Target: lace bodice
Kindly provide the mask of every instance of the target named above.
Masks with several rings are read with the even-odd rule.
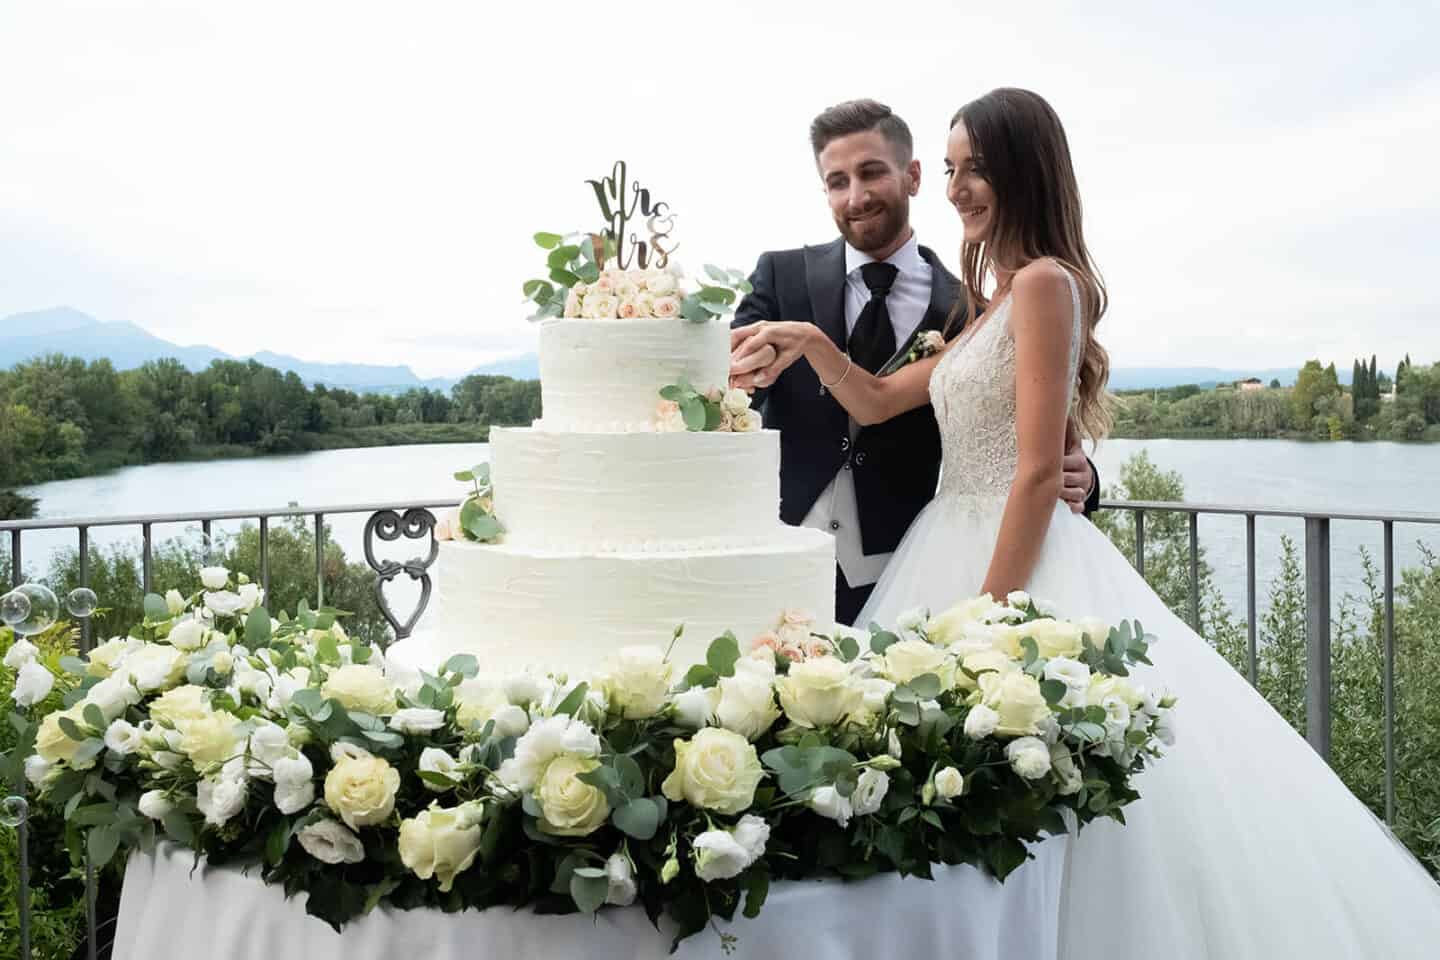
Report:
[[[973,497],[1002,498],[1007,497],[1015,475],[1018,457],[1016,429],[1016,354],[1010,323],[1011,298],[1007,295],[994,312],[971,331],[966,331],[935,367],[930,380],[929,391],[942,438],[942,472],[936,500]],[[1072,302],[1072,325],[1068,375],[1072,384],[1076,381],[1081,345],[1081,313],[1077,283],[1067,270]]]

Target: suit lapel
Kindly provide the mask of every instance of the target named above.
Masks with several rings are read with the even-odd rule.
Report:
[[[813,320],[831,339],[839,349],[844,350],[847,338],[844,307],[845,285],[845,260],[843,239],[839,239],[820,247],[805,247],[806,280]]]

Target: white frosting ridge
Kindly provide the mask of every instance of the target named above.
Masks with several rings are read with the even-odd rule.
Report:
[[[710,642],[728,628],[746,648],[756,634],[773,628],[782,610],[805,610],[826,624],[834,613],[834,541],[821,531],[779,526],[762,546],[745,549],[662,553],[557,554],[534,551],[512,543],[489,545],[460,541],[443,542],[438,562],[439,614],[433,652],[438,657],[464,651],[478,656],[482,671],[500,673],[526,669],[583,671],[598,668],[613,651],[632,644],[668,646],[675,626],[686,625],[671,660],[685,666],[702,662]]]
[[[778,518],[778,433],[553,433],[522,428],[494,428],[489,439],[496,514],[506,529],[506,543],[565,552],[648,551],[751,545],[773,538],[780,525]]]
[[[590,430],[600,432],[651,431],[660,388],[685,378],[697,389],[724,388],[729,380],[729,328],[719,320],[695,323],[677,318],[617,320],[564,319],[543,321],[540,332],[540,365],[543,415],[534,428],[547,431]]]

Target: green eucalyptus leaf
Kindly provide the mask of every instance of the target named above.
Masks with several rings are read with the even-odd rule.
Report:
[[[581,707],[584,703],[589,691],[589,684],[581,681],[553,712],[557,715],[566,715],[573,716]]]
[[[735,675],[735,666],[741,655],[738,642],[734,634],[728,631],[713,641],[707,650],[706,663],[719,677],[730,677]]]
[[[568,270],[560,268],[555,268],[550,271],[549,276],[551,280],[560,285],[569,288],[573,288],[577,283],[581,282],[578,275]]]
[[[548,250],[553,250],[561,244],[564,239],[562,235],[546,232],[536,232],[533,237],[536,244],[542,248]]]
[[[166,620],[171,617],[168,605],[163,596],[153,593],[148,593],[144,596],[143,607],[146,621],[156,622]]]
[[[688,431],[697,432],[703,430],[707,419],[705,402],[697,395],[687,397],[679,402],[680,408]]]
[[[721,284],[729,284],[731,280],[730,276],[722,269],[712,264],[704,264],[704,272],[712,279]]]
[[[1068,689],[1065,683],[1059,680],[1046,680],[1040,683],[1040,689],[1048,704],[1053,705],[1058,704],[1065,696]]]
[[[580,246],[567,244],[558,247],[551,251],[547,258],[547,265],[551,271],[560,270],[567,270],[571,262],[580,255]]]
[[[570,880],[570,894],[579,910],[585,913],[594,913],[604,904],[609,888],[608,881],[603,874],[598,877],[589,877],[581,875],[579,870],[585,868],[577,868]]]
[[[248,614],[245,623],[245,636],[246,646],[252,650],[256,650],[267,645],[271,639],[272,633],[271,619],[268,612],[263,608],[258,606]]]
[[[719,675],[708,666],[698,664],[691,667],[685,676],[685,683],[690,687],[713,687],[718,683]]]
[[[615,810],[612,816],[615,827],[636,840],[647,841],[653,839],[661,821],[660,810],[652,800],[642,797],[633,800]]]

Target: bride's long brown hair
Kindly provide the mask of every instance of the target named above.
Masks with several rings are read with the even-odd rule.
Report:
[[[986,272],[998,266],[1010,272],[1040,258],[1053,258],[1071,272],[1079,285],[1082,317],[1076,418],[1083,433],[1096,441],[1107,433],[1112,423],[1106,387],[1109,369],[1108,355],[1093,333],[1108,304],[1105,288],[1083,238],[1081,202],[1065,131],[1053,108],[1039,95],[1024,89],[999,88],[961,107],[952,118],[951,129],[964,122],[972,150],[983,163],[985,178],[995,191],[997,202],[989,240],[978,244],[962,243],[961,262],[969,317],[975,317],[988,306],[982,286]]]

